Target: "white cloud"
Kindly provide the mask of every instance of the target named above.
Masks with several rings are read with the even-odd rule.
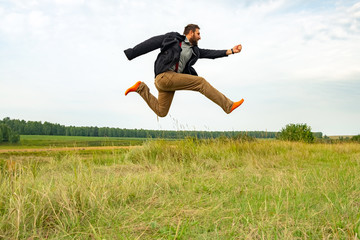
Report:
[[[64,5],[71,6],[84,4],[85,1],[83,0],[55,0],[55,3],[59,5]]]
[[[254,1],[249,7],[244,9],[244,10],[249,12],[250,13],[255,13],[259,15],[266,16],[264,15],[270,14],[277,11],[281,9],[286,5],[286,1],[282,0],[277,0],[275,1]]]
[[[24,14],[16,13],[10,13],[2,16],[2,20],[0,24],[0,28],[6,35],[19,34],[23,33],[25,29],[26,23],[26,17]]]
[[[29,14],[28,19],[29,20],[28,22],[30,26],[31,27],[36,29],[41,28],[43,28],[49,25],[49,17],[44,15],[44,13],[40,11],[33,11]]]
[[[354,13],[354,16],[359,17],[360,17],[360,2],[356,3],[349,9],[349,11]]]

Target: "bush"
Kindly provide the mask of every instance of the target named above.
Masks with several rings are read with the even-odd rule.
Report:
[[[310,143],[314,142],[315,137],[311,131],[311,127],[310,127],[305,124],[289,124],[284,128],[282,129],[278,135],[278,138],[282,140],[291,141],[300,141]]]
[[[20,142],[20,135],[14,132],[11,132],[9,138],[9,142],[12,143],[16,143]]]
[[[0,143],[3,142],[5,142],[16,143],[20,141],[20,135],[10,129],[7,125],[3,124],[0,124]]]
[[[358,142],[360,143],[360,133],[359,135],[353,136],[351,139],[351,141]]]

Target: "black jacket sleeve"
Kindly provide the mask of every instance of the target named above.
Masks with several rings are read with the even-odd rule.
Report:
[[[199,48],[200,54],[199,58],[206,58],[213,59],[222,57],[226,57],[227,56],[226,53],[227,50],[215,50],[203,49]]]
[[[123,51],[128,59],[129,60],[131,60],[137,57],[157,49],[161,47],[163,41],[166,35],[160,35],[151,38],[137,45],[133,48],[129,48]]]

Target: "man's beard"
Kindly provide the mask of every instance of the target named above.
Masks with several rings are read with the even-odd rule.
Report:
[[[192,46],[197,46],[198,42],[196,39],[195,35],[194,35],[189,39],[189,43],[190,42]]]

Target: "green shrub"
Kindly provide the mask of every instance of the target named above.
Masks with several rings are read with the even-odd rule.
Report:
[[[4,124],[0,124],[0,143],[3,142],[5,142],[16,143],[20,141],[20,136],[6,125]]]
[[[289,124],[284,128],[282,129],[278,135],[278,139],[289,141],[298,141],[310,143],[314,142],[315,137],[311,131],[311,127],[310,127],[305,124]]]
[[[20,142],[20,135],[15,132],[11,132],[9,138],[9,142],[12,143],[16,143]]]
[[[353,136],[351,139],[351,141],[358,142],[360,143],[360,133],[359,135]]]

